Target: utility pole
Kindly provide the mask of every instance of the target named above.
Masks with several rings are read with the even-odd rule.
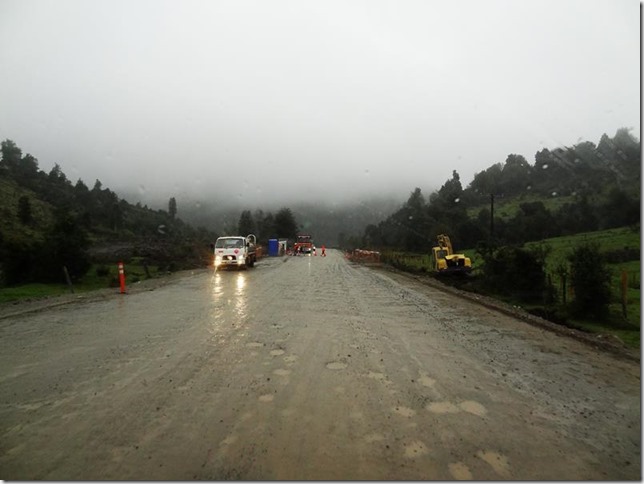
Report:
[[[494,194],[490,192],[490,240],[493,240],[494,236]]]

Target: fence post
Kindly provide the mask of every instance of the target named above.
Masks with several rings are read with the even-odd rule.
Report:
[[[628,274],[625,270],[621,270],[621,297],[622,309],[624,318],[628,317],[627,316],[627,300],[628,278]]]
[[[74,293],[74,289],[71,280],[68,270],[66,266],[63,266],[63,270],[66,280],[68,286],[72,294]]]

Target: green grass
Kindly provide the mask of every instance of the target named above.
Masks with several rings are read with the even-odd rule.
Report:
[[[495,198],[494,205],[494,216],[499,219],[508,220],[514,217],[520,210],[520,205],[524,203],[538,202],[542,202],[546,209],[554,213],[567,203],[573,203],[577,200],[575,196],[557,196],[545,197],[542,195],[534,195],[530,194],[508,199],[500,198]],[[470,218],[476,218],[482,209],[490,209],[490,202],[467,209],[467,213]]]
[[[625,262],[606,262],[611,274],[612,302],[609,307],[609,317],[602,322],[584,320],[568,319],[569,324],[585,331],[615,335],[632,348],[640,348],[641,306],[641,291],[640,287],[641,267],[641,260],[633,260]],[[553,238],[538,242],[526,243],[525,247],[535,247],[541,244],[546,244],[550,250],[546,259],[546,270],[558,291],[559,296],[561,292],[560,281],[555,270],[558,264],[566,262],[575,247],[584,243],[597,243],[601,252],[612,252],[624,249],[641,249],[641,235],[639,229],[635,230],[628,227],[614,229]],[[416,272],[432,273],[430,254],[411,254],[400,252],[390,252],[383,256],[395,258],[409,270]],[[484,262],[475,249],[465,249],[456,251],[466,254],[472,261],[474,275]],[[628,286],[626,294],[626,317],[624,317],[621,301],[621,274],[624,270],[628,276]],[[523,306],[522,303],[498,296],[499,299],[512,304]]]
[[[68,293],[70,292],[67,286],[63,284],[39,284],[34,283],[0,289],[0,303],[4,303],[28,299],[40,298]]]
[[[48,297],[71,293],[70,288],[65,283],[55,284],[35,283],[9,287],[0,289],[0,303],[6,303],[21,300]],[[119,288],[118,271],[116,264],[101,264],[92,266],[82,280],[72,283],[74,293],[82,293],[112,287]],[[125,265],[126,286],[147,278],[144,267],[135,259],[132,263]],[[159,275],[158,266],[149,266],[150,277],[155,277]],[[109,271],[104,275],[99,275],[96,269],[100,267],[105,267]]]

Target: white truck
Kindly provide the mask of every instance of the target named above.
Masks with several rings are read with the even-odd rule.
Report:
[[[242,268],[244,269],[253,267],[257,259],[256,246],[256,237],[252,233],[247,236],[229,236],[219,237],[216,241],[213,247],[214,251],[214,269],[229,267]]]

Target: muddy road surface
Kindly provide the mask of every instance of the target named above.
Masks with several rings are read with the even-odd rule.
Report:
[[[330,250],[327,257],[265,258],[249,271],[229,272],[198,271],[157,288],[52,307],[36,312],[10,314],[0,318],[0,478],[10,480],[223,480],[449,480],[453,479],[502,480],[641,479],[640,364],[593,348],[401,276],[348,263],[339,252]]]

